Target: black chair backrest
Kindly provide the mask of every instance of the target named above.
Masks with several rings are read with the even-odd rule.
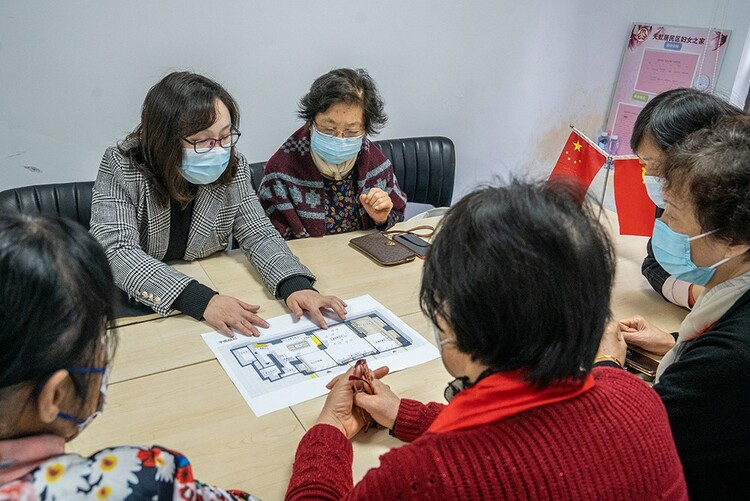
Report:
[[[58,184],[50,184],[29,186],[11,189],[0,192],[0,209],[16,211],[24,213],[48,213],[57,214],[76,221],[83,225],[88,230],[90,226],[92,190],[94,182],[92,181]]]
[[[249,165],[251,176],[251,182],[254,189],[257,192],[261,183],[264,173],[265,162],[257,162],[251,163]]]
[[[438,207],[449,206],[452,200],[455,172],[455,151],[453,142],[449,138],[438,136],[380,140],[374,142],[391,162],[393,166],[395,175],[409,202],[428,204]]]
[[[373,141],[392,163],[396,177],[409,202],[428,204],[438,207],[450,206],[452,197],[455,173],[455,151],[453,142],[446,137],[434,136]],[[249,163],[253,186],[257,192],[262,178],[265,162]]]
[[[410,202],[429,204],[436,207],[449,206],[452,198],[455,172],[455,153],[453,141],[445,137],[436,136],[381,140],[374,142],[391,162],[398,182]],[[77,221],[87,229],[90,229],[91,204],[93,181],[37,185],[0,191],[0,209],[13,210],[28,213],[54,213]],[[257,190],[262,179],[265,162],[256,162],[250,164],[252,186]]]

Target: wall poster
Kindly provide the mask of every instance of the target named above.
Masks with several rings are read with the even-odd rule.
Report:
[[[632,28],[624,55],[616,88],[609,114],[607,129],[611,135],[618,135],[619,149],[612,154],[631,155],[630,138],[636,117],[648,101],[663,91],[680,87],[691,87],[708,92],[713,92],[730,31],[711,28],[672,27],[635,23]]]

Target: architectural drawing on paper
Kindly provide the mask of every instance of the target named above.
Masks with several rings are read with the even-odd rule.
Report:
[[[439,358],[438,350],[405,322],[370,296],[361,296],[347,300],[347,320],[329,323],[329,329],[321,329],[307,318],[297,319],[287,314],[267,320],[271,327],[261,330],[261,337],[257,339],[240,336],[228,338],[215,330],[201,335],[231,380],[256,415],[261,416],[321,396],[328,392],[326,384],[345,371],[358,360],[366,358],[370,367],[387,366],[392,372],[401,370]]]
[[[247,343],[232,347],[231,352],[238,364],[244,368],[252,367],[263,381],[275,382],[290,376],[299,375],[314,377],[316,373],[338,366],[345,366],[358,359],[408,347],[412,344],[411,340],[390,324],[376,312],[370,312],[331,326],[327,330],[314,329],[303,332],[290,334],[270,341]]]

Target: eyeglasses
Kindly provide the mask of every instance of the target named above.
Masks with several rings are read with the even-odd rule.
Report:
[[[313,121],[313,124],[316,130],[321,133],[330,136],[348,138],[355,138],[364,135],[364,130],[360,128],[356,129],[348,129],[344,131],[340,131],[334,127],[329,126],[325,126],[321,127],[317,122]]]
[[[231,133],[220,138],[214,138],[197,141],[192,141],[186,138],[183,138],[186,142],[192,145],[196,153],[200,154],[210,152],[214,147],[219,146],[225,149],[230,148],[235,145],[241,136],[241,132],[235,127],[231,125]]]

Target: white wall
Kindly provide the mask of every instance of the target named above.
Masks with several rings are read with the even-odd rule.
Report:
[[[380,138],[440,134],[453,138],[457,148],[456,196],[482,181],[516,172],[547,176],[573,123],[592,135],[603,125],[630,24],[638,20],[687,26],[718,26],[734,30],[719,81],[719,92],[730,94],[750,23],[750,3],[745,0],[679,0],[615,2],[593,1],[491,0],[458,2],[445,0],[323,1],[214,1],[177,0],[83,1],[4,0],[0,2],[0,190],[21,185],[94,179],[104,148],[120,139],[138,123],[141,103],[149,87],[171,70],[189,69],[206,74],[224,84],[239,102],[243,115],[241,149],[251,161],[265,160],[298,125],[295,106],[316,76],[338,66],[366,67],[377,81],[391,119]]]
[[[737,73],[731,95],[733,103],[747,110],[750,105],[750,29],[749,29],[738,67]]]

